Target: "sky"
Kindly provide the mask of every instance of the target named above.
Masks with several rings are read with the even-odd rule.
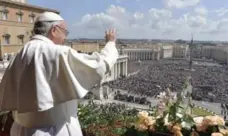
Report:
[[[70,32],[69,38],[104,38],[104,31],[109,28],[116,28],[118,38],[150,39],[171,39],[175,40],[179,39],[190,40],[192,35],[198,40],[215,41],[228,41],[228,0],[64,0],[27,0],[29,4],[45,7],[58,10],[67,23],[68,28]]]

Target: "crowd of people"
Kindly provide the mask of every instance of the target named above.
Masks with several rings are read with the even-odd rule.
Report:
[[[116,94],[115,92],[114,99],[117,100],[128,102],[139,104],[150,105],[150,103],[147,99],[146,97],[140,97],[132,95],[124,94],[122,94],[119,90]]]
[[[228,77],[227,79],[228,73],[228,66],[225,65],[221,66],[202,66],[196,65],[195,67],[194,65],[195,72],[192,73],[192,76],[194,80],[192,80],[193,87],[193,96],[195,99],[202,100],[217,102],[222,102],[220,103],[228,102],[227,98],[228,86]]]
[[[107,83],[110,87],[115,88],[126,90],[128,90],[130,94],[144,96],[148,97],[152,97],[156,96],[159,92],[164,91],[168,87],[172,90],[178,91],[182,89],[188,75],[189,75],[189,71],[184,71],[186,63],[182,62],[170,61],[155,61],[150,63],[152,63],[152,64],[140,70],[138,74],[125,78],[120,79]]]
[[[107,83],[111,88],[126,90],[132,95],[139,95],[142,97],[155,97],[159,92],[163,91],[168,88],[173,91],[182,91],[186,83],[188,77],[191,76],[191,83],[193,87],[192,94],[193,99],[197,100],[201,100],[217,102],[228,102],[227,98],[228,84],[228,70],[228,66],[224,65],[225,66],[213,65],[200,65],[193,63],[192,68],[194,69],[189,70],[189,61],[185,60],[162,60],[158,61],[152,61],[141,64],[147,66],[140,70],[138,74],[130,76],[126,78],[123,78]]]

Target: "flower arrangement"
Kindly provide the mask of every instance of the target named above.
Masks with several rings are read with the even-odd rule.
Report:
[[[228,131],[224,128],[225,123],[223,119],[219,116],[215,115],[216,116],[195,117],[191,112],[193,106],[191,103],[191,98],[184,92],[179,94],[172,92],[168,89],[164,92],[163,92],[158,95],[159,102],[155,109],[151,111],[142,111],[138,113],[137,119],[132,127],[127,129],[129,130],[123,135],[128,136],[228,136]]]

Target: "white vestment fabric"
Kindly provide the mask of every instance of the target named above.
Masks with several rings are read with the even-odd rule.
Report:
[[[80,124],[78,120],[77,113],[77,101],[75,100],[71,100],[73,101],[66,102],[58,105],[48,110],[40,112],[19,113],[14,113],[15,122],[12,126],[10,136],[82,136],[82,132]]]
[[[64,136],[70,135],[70,126],[80,128],[77,117],[77,99],[83,98],[91,88],[100,83],[105,74],[113,67],[118,57],[118,53],[114,42],[108,42],[104,48],[99,53],[95,52],[91,55],[80,53],[66,46],[56,45],[46,37],[39,35],[35,35],[31,41],[26,44],[9,65],[3,77],[0,87],[0,111],[14,111],[14,117],[16,122],[13,126],[14,132],[19,128],[24,132],[20,132],[18,136],[24,136],[29,131],[33,131],[30,129],[38,128],[34,130],[42,130],[42,127],[48,126],[54,133],[48,135],[61,136],[57,133],[52,130],[60,131],[57,128],[62,125],[63,131],[68,131],[69,134],[64,134]],[[44,133],[39,135],[33,135],[36,136],[43,136]]]

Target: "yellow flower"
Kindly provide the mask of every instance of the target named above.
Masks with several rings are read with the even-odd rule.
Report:
[[[148,112],[144,111],[140,112],[138,114],[139,119],[136,124],[135,127],[136,125],[136,129],[138,129],[140,131],[144,131],[149,129],[149,128],[153,129],[152,128],[154,125],[156,121],[153,117],[148,116]]]
[[[174,130],[172,131],[181,131],[181,129],[180,125],[176,125],[175,126],[174,125],[172,129]]]
[[[155,121],[152,117],[148,117],[144,120],[144,124],[147,126],[150,126],[155,124],[156,120]]]
[[[225,125],[225,122],[222,117],[215,115],[217,116],[207,116],[204,118],[203,119],[201,118],[194,119],[194,120],[196,123],[197,130],[201,132],[205,132],[209,125],[210,126],[221,125]]]
[[[224,136],[220,133],[212,133],[211,136]]]
[[[178,131],[181,131],[181,127],[180,124],[170,125],[172,124],[168,125],[168,128],[170,132],[174,133]]]
[[[148,116],[148,112],[146,111],[142,111],[138,113],[138,117],[141,118],[147,118]]]
[[[221,125],[225,125],[225,122],[222,117],[215,115],[217,116],[206,116],[203,120],[203,124],[207,124],[208,126]]]

